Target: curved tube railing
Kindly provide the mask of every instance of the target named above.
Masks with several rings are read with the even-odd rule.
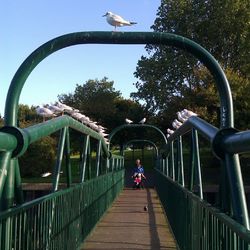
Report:
[[[35,67],[44,59],[51,54],[61,49],[78,44],[158,44],[172,46],[188,51],[201,61],[207,67],[214,77],[217,89],[219,93],[221,106],[220,108],[221,114],[221,128],[233,127],[234,124],[233,119],[233,106],[230,88],[226,76],[218,63],[210,53],[198,44],[191,40],[175,34],[155,32],[77,32],[75,33],[67,34],[53,39],[44,44],[34,51],[21,65],[14,76],[9,89],[6,101],[5,118],[5,124],[9,126],[16,126],[19,99],[21,92],[26,80]]]
[[[124,124],[120,126],[119,126],[112,130],[110,134],[109,135],[109,140],[111,144],[112,139],[119,131],[127,129],[140,128],[149,128],[153,129],[159,133],[163,139],[165,145],[166,143],[167,145],[167,139],[163,132],[157,127],[152,125],[146,124]]]
[[[197,132],[209,142],[213,152],[219,159],[223,158],[225,162],[225,168],[227,169],[228,177],[230,181],[229,185],[232,202],[233,211],[233,215],[237,220],[248,228],[249,228],[248,215],[242,179],[235,179],[235,175],[232,174],[234,170],[230,167],[234,160],[233,155],[234,154],[242,152],[250,151],[250,131],[238,132],[234,129],[224,129],[220,130],[207,122],[197,117],[191,117],[167,139],[169,142],[165,148],[161,149],[161,154],[163,158],[168,158],[174,161],[173,154],[173,142],[176,141],[180,145],[182,136],[187,133],[192,131],[192,137],[193,143],[191,155],[196,154],[192,158],[196,158],[195,164],[199,182],[197,184],[199,188],[199,195],[202,199],[202,186],[200,162],[199,161],[198,143]],[[179,172],[179,176],[177,179],[176,175],[169,176],[180,183],[184,177],[180,172],[184,170],[182,165],[178,165],[177,169]],[[239,197],[237,191],[237,187],[236,182],[243,188],[239,191],[243,193],[241,197],[241,202],[238,201]],[[183,164],[183,160],[178,158],[183,154],[178,154],[178,148],[177,150],[178,164]],[[173,162],[168,165],[173,168],[167,171],[170,173],[174,171],[173,169],[174,164]],[[239,161],[234,164],[239,166]],[[237,174],[241,176],[240,170]],[[192,182],[191,186],[193,186]]]
[[[134,140],[130,140],[126,142],[123,146],[124,150],[129,144],[137,143],[148,144],[154,147],[155,153],[156,153],[156,157],[158,157],[159,153],[158,147],[157,147],[155,143],[150,140],[132,139]]]

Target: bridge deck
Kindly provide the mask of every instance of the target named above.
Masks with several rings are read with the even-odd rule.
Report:
[[[177,249],[175,241],[156,193],[154,189],[147,189],[141,190],[125,189],[118,198],[99,223],[92,233],[86,240],[80,249],[88,249],[90,250],[99,249],[155,249],[153,250],[162,249],[166,249],[170,250]],[[144,206],[148,206],[148,211],[144,211]]]

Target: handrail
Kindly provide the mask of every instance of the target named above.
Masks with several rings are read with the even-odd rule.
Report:
[[[234,126],[232,97],[229,84],[223,71],[219,64],[211,54],[201,46],[190,39],[177,35],[169,33],[153,32],[75,32],[54,38],[41,46],[28,56],[26,60],[21,65],[12,79],[8,93],[5,106],[5,124],[9,126],[16,126],[19,99],[21,92],[26,80],[35,67],[44,59],[51,54],[61,49],[78,44],[154,44],[158,44],[176,47],[187,51],[194,55],[198,59],[208,68],[214,77],[216,86],[218,90],[220,98],[221,128],[226,128]]]
[[[27,143],[30,144],[33,142],[38,140],[43,137],[51,134],[63,128],[64,127],[70,127],[76,130],[85,134],[87,134],[96,139],[102,141],[102,148],[106,157],[111,157],[111,152],[109,152],[106,144],[103,137],[98,133],[94,131],[85,125],[66,115],[63,116],[59,117],[58,117],[43,123],[37,124],[24,129],[23,128],[24,136],[27,137]]]
[[[125,124],[121,125],[112,130],[110,134],[109,133],[109,138],[110,144],[113,137],[114,137],[116,133],[124,129],[130,128],[128,129],[135,128],[151,128],[155,130],[160,133],[163,139],[165,144],[167,144],[167,139],[163,132],[157,127],[153,125],[145,124]]]
[[[171,157],[171,161],[174,161],[173,156],[173,143],[176,139],[179,145],[181,142],[181,137],[185,134],[193,129],[210,142],[212,152],[222,161],[223,171],[222,175],[227,175],[231,195],[233,212],[233,216],[248,229],[250,228],[247,207],[239,161],[236,154],[242,152],[250,151],[249,141],[250,143],[250,131],[238,132],[233,128],[229,128],[219,129],[203,120],[198,117],[192,116],[185,122],[171,135],[168,138],[169,143],[161,149],[161,156],[164,158]],[[192,160],[196,162],[196,171],[200,172],[199,152],[194,147],[198,143],[197,138],[193,137],[193,148],[191,152],[192,156]],[[177,148],[178,164],[177,171],[179,171],[179,177],[182,178],[181,172],[183,169],[182,165],[183,160],[181,159],[182,155],[179,155],[179,151]],[[201,188],[202,182],[197,185]],[[221,199],[224,203],[225,196]],[[221,206],[229,205],[230,204],[224,204]],[[201,196],[203,192],[200,190]],[[231,207],[228,206],[227,210]],[[195,171],[193,169],[189,171]]]
[[[10,151],[14,150],[17,146],[17,141],[15,136],[8,134],[3,132],[0,132],[0,151]],[[1,131],[1,128],[0,130]]]
[[[158,151],[159,151],[155,143],[150,140],[132,139],[134,140],[131,140],[127,141],[124,145],[123,143],[125,149],[130,143],[134,143],[136,142],[140,143],[149,144],[153,146],[155,150],[157,158],[159,153]]]
[[[207,122],[198,117],[192,116],[194,117],[190,117],[187,121],[183,123],[183,125],[178,128],[168,139],[170,141],[174,140],[175,139],[180,135],[183,135],[188,132],[192,129],[194,128],[205,138],[212,142],[216,134],[219,130],[215,127]]]

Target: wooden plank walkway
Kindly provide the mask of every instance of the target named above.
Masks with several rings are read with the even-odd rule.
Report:
[[[162,209],[161,204],[154,189],[133,190],[128,188],[124,190],[104,216],[97,226],[86,240],[80,249],[90,250],[107,249],[105,250],[118,249],[141,249],[145,250],[150,249],[154,250],[163,249],[169,250],[178,249],[177,247],[168,223]],[[148,207],[148,211],[143,210],[146,205]]]

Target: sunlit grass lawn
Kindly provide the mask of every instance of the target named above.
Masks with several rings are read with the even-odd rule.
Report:
[[[212,184],[216,184],[219,182],[220,170],[220,165],[218,159],[216,159],[208,149],[200,150],[201,167],[202,171],[202,175],[204,183]],[[141,159],[142,164],[144,167],[145,171],[151,171],[155,166],[155,154],[153,150],[149,150],[145,149],[143,152],[139,149],[133,150],[126,150],[124,155],[125,157],[125,168],[131,168],[135,166],[135,159]],[[78,183],[80,180],[79,155],[72,155],[71,158],[71,164],[72,182]],[[250,155],[245,155],[241,157],[243,176],[246,185],[250,183],[250,160],[249,162]],[[27,178],[23,178],[21,182],[44,183],[52,183],[52,176],[45,178],[37,177]],[[187,177],[190,163],[190,156],[189,151],[184,149],[183,152],[184,166],[185,174]],[[66,169],[63,163],[62,169],[63,173],[60,177],[60,183],[64,183],[67,181],[66,174]],[[91,173],[94,178],[96,172],[95,165],[95,156],[93,153],[91,164]],[[119,154],[119,151],[112,151],[113,154]]]

